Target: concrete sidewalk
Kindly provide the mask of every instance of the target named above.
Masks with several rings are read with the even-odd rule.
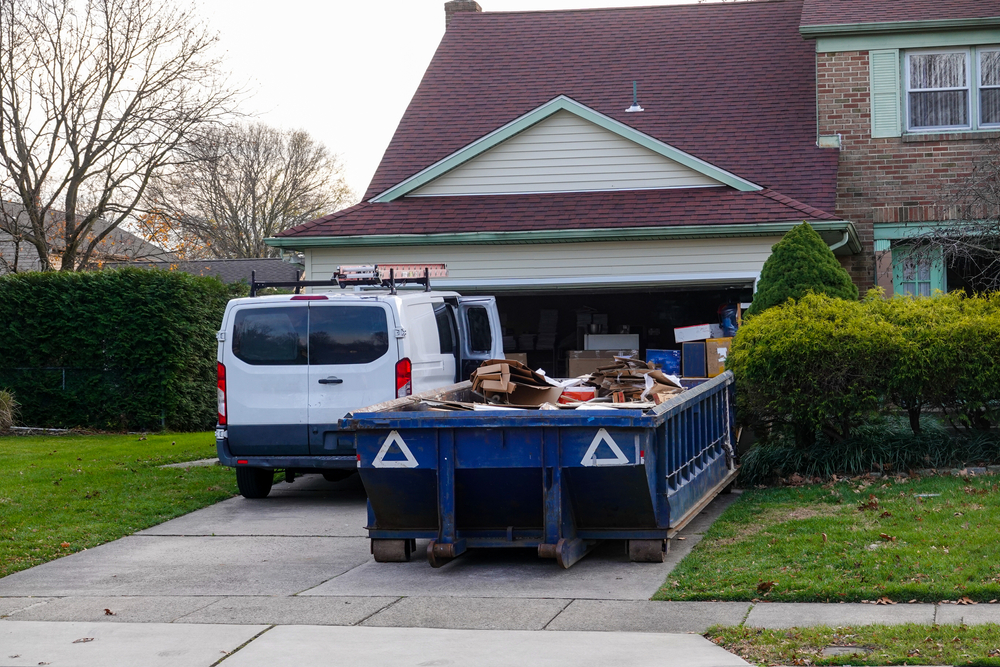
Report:
[[[605,667],[614,663],[636,667],[729,667],[749,664],[703,638],[693,634],[667,634],[443,630],[399,628],[332,627],[303,625],[275,626],[243,625],[126,624],[11,622],[0,624],[0,666],[50,665],[62,667],[93,667],[104,665],[175,667],[260,667],[347,664],[352,667],[473,665],[484,667],[523,665],[554,667]]]

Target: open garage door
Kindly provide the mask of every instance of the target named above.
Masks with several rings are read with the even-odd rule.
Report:
[[[577,354],[589,347],[604,346],[609,357],[618,349],[637,349],[644,360],[648,350],[682,349],[674,336],[674,328],[709,323],[719,324],[721,306],[750,302],[753,292],[753,281],[739,281],[726,285],[715,284],[623,289],[558,289],[523,291],[494,289],[503,329],[505,354],[515,355],[533,368],[542,368],[551,375],[571,376],[588,365],[570,360],[588,356]]]

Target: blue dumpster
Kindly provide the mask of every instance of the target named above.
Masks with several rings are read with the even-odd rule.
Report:
[[[636,561],[662,561],[671,537],[735,478],[732,373],[726,372],[648,411],[622,409],[441,411],[421,399],[469,400],[470,385],[466,382],[436,393],[404,398],[347,415],[340,425],[355,432],[359,472],[368,495],[368,532],[376,561],[408,561],[417,539],[430,539],[426,556],[435,567],[473,547],[530,547],[568,568],[602,539],[627,539],[630,557]]]

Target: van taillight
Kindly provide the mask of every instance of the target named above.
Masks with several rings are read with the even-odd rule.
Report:
[[[399,398],[412,395],[412,366],[409,358],[403,358],[397,362],[395,367],[396,389],[396,397]]]
[[[226,373],[225,366],[221,363],[217,363],[217,403],[218,423],[221,427],[227,425],[226,379]]]

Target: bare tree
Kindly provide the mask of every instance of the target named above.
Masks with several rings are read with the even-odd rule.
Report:
[[[186,158],[177,149],[200,127],[231,114],[239,92],[229,88],[214,49],[218,38],[199,22],[192,9],[177,9],[170,0],[0,0],[0,194],[22,205],[26,222],[13,231],[36,251],[43,269],[77,270],[88,265],[95,250],[112,231],[135,214],[152,176],[159,170]]]
[[[325,146],[303,131],[284,131],[257,123],[216,127],[186,149],[193,159],[160,177],[151,189],[151,208],[158,211],[157,220],[168,219],[175,222],[172,233],[182,243],[194,235],[213,256],[221,258],[273,257],[278,252],[263,241],[288,228],[334,211],[354,202],[356,198],[344,179],[340,162]]]
[[[985,144],[975,160],[972,171],[956,191],[942,198],[938,205],[938,219],[946,221],[908,240],[915,247],[908,258],[911,263],[927,263],[940,262],[959,270],[974,291],[1000,291],[1000,140],[993,140]]]

